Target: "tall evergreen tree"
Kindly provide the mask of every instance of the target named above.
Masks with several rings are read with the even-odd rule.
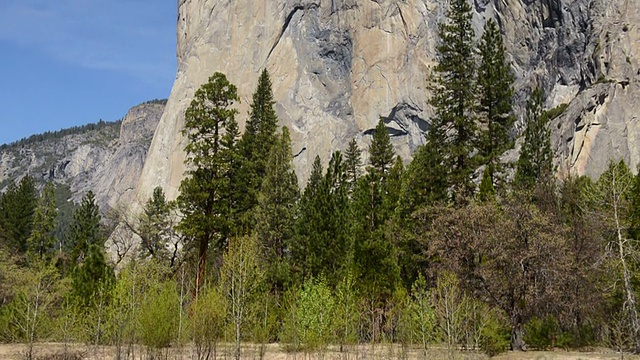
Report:
[[[28,240],[28,252],[31,256],[41,260],[49,259],[54,248],[55,244],[54,230],[56,225],[55,222],[57,215],[55,196],[55,189],[52,182],[48,182],[44,188],[34,215],[33,224],[33,230]]]
[[[534,188],[537,184],[548,182],[553,174],[553,155],[551,147],[550,138],[549,119],[544,109],[542,93],[541,89],[535,89],[532,94],[527,104],[526,117],[527,126],[525,132],[525,138],[517,164],[517,169],[515,177],[515,182],[517,186],[525,188]]]
[[[370,159],[370,167],[368,171],[370,173],[375,172],[377,176],[384,177],[391,167],[392,167],[394,159],[394,152],[393,147],[390,141],[390,137],[387,131],[383,120],[380,119],[373,134],[372,142],[369,149]]]
[[[260,189],[262,180],[266,173],[266,167],[270,150],[277,138],[278,120],[275,110],[275,101],[273,96],[272,85],[268,71],[264,69],[261,73],[250,106],[249,118],[246,123],[246,127],[241,139],[239,146],[242,155],[245,161],[238,177],[238,184],[242,184],[243,192],[238,204],[241,220],[240,228],[246,228],[253,226],[251,211],[258,203],[258,193]]]
[[[9,247],[13,251],[24,253],[27,249],[28,245],[27,240],[31,234],[33,227],[33,220],[38,198],[34,180],[29,174],[21,179],[20,183],[16,187],[15,183],[11,183],[6,191],[0,199],[0,226],[4,229]]]
[[[477,128],[474,113],[476,106],[476,67],[474,59],[474,48],[473,44],[475,35],[471,24],[472,16],[472,8],[468,0],[452,0],[447,13],[447,22],[439,24],[439,31],[440,41],[437,47],[437,64],[431,86],[433,93],[430,103],[434,107],[435,115],[432,121],[431,132],[439,137],[430,141],[433,145],[443,146],[442,153],[445,163],[445,169],[449,169],[448,176],[454,202],[462,202],[473,194],[474,186],[471,179],[476,166],[471,158],[477,139]]]
[[[360,175],[360,169],[362,165],[362,153],[359,147],[355,138],[353,138],[350,142],[347,150],[345,154],[346,158],[345,160],[345,164],[347,175],[347,180],[350,185],[350,191],[352,191]]]
[[[185,162],[189,169],[180,186],[180,194],[177,199],[183,217],[178,228],[190,241],[189,246],[196,248],[198,265],[194,292],[196,296],[202,283],[206,268],[208,248],[211,244],[221,251],[226,245],[229,226],[229,173],[230,166],[227,162],[231,152],[229,139],[222,141],[227,129],[233,129],[237,112],[232,106],[239,100],[236,87],[228,81],[224,74],[217,72],[196,91],[194,98],[185,114],[185,126],[181,133],[189,139],[185,149],[187,156]]]
[[[337,283],[347,254],[345,219],[348,201],[348,185],[346,181],[346,172],[342,154],[338,151],[333,154],[330,161],[325,175],[321,176],[322,170],[318,156],[314,164],[312,174],[301,200],[296,228],[296,240],[294,244],[294,258],[297,268],[302,271],[303,278],[318,277],[324,275],[331,283]]]
[[[258,198],[258,206],[256,210],[256,234],[261,247],[262,258],[267,266],[267,279],[275,290],[282,290],[285,283],[290,280],[290,270],[287,266],[290,262],[288,258],[289,250],[294,233],[295,215],[297,201],[299,197],[299,191],[297,177],[292,166],[292,156],[291,141],[288,129],[283,127],[282,132],[271,149],[266,166],[266,171]]]
[[[404,174],[403,179],[398,210],[398,214],[401,219],[406,219],[415,211],[424,206],[428,206],[447,201],[448,195],[448,187],[447,170],[442,152],[443,148],[439,142],[442,136],[434,133],[441,129],[436,128],[432,128],[427,136],[427,143],[419,147],[415,152],[412,160]]]
[[[479,47],[481,61],[478,71],[478,84],[480,120],[484,126],[480,136],[478,149],[483,162],[488,168],[487,175],[492,186],[498,186],[498,180],[496,174],[502,173],[502,167],[499,159],[500,155],[514,146],[509,133],[515,121],[512,108],[513,88],[514,77],[509,64],[505,57],[505,49],[500,31],[495,21],[491,19],[485,23],[484,32]]]
[[[142,247],[140,253],[140,258],[146,258],[149,256],[157,260],[166,260],[169,256],[167,246],[170,237],[173,236],[172,231],[172,224],[170,218],[173,204],[167,201],[162,187],[156,187],[153,192],[152,197],[145,203],[140,221],[139,235],[141,239],[141,243]]]
[[[104,245],[105,237],[100,225],[101,217],[98,206],[95,201],[95,197],[92,191],[89,191],[82,199],[80,207],[75,210],[71,227],[70,241],[72,246],[72,262],[75,264],[87,257],[90,247],[95,245],[99,248]]]
[[[72,256],[72,282],[73,292],[84,305],[89,305],[99,291],[105,291],[113,282],[113,271],[107,263],[104,247],[105,236],[100,224],[101,218],[94,194],[90,190],[83,198],[80,205],[74,213],[70,239],[73,245]]]
[[[376,128],[369,150],[370,156],[370,165],[367,169],[367,174],[359,179],[355,188],[351,205],[352,224],[349,228],[353,246],[353,257],[355,268],[359,276],[362,289],[371,296],[379,299],[389,297],[399,281],[399,269],[395,255],[395,250],[390,240],[386,235],[383,226],[390,218],[395,209],[399,195],[402,172],[402,163],[399,159],[394,163],[394,154],[386,128],[381,120]]]
[[[312,237],[318,234],[314,231],[317,227],[315,224],[317,219],[321,217],[316,204],[317,200],[320,196],[323,177],[323,171],[320,157],[316,156],[312,165],[312,169],[309,179],[300,199],[296,224],[295,229],[295,239],[292,245],[292,261],[295,271],[303,278],[308,277],[311,269],[316,267],[315,253],[313,247]]]

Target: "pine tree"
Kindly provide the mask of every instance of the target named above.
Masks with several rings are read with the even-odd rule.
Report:
[[[484,32],[479,47],[481,61],[478,71],[478,83],[480,119],[484,126],[481,133],[478,146],[482,162],[487,165],[488,177],[494,187],[501,180],[496,178],[496,174],[503,172],[503,167],[500,162],[500,155],[514,146],[509,133],[515,121],[511,103],[514,92],[513,87],[514,77],[511,71],[510,66],[505,57],[505,49],[499,29],[495,21],[491,18],[485,25]]]
[[[113,284],[113,271],[107,263],[104,251],[105,237],[100,225],[101,217],[93,194],[90,190],[83,198],[80,206],[74,213],[70,239],[74,246],[72,252],[72,286],[75,296],[85,305],[90,305],[99,292],[104,291]]]
[[[101,217],[98,206],[95,201],[95,197],[92,191],[89,191],[82,199],[80,206],[74,213],[71,228],[70,240],[72,247],[72,261],[74,265],[81,261],[87,257],[91,246],[96,246],[99,248],[103,246],[105,239],[100,223]]]
[[[448,184],[447,173],[442,152],[443,148],[439,142],[441,138],[435,132],[439,130],[433,127],[427,136],[427,143],[419,147],[414,154],[413,159],[404,175],[403,179],[398,212],[400,219],[406,219],[414,212],[420,208],[425,206],[429,206],[444,202],[448,199]]]
[[[393,164],[394,156],[394,152],[393,147],[390,141],[390,137],[387,131],[383,120],[380,119],[373,134],[372,142],[369,149],[370,159],[369,158],[370,164],[369,173],[375,172],[377,176],[384,177]]]
[[[477,128],[474,113],[476,105],[476,83],[474,53],[474,31],[471,24],[472,16],[472,7],[467,0],[452,0],[447,13],[448,22],[439,24],[440,42],[436,49],[438,62],[432,82],[433,95],[430,101],[435,111],[435,116],[432,120],[431,129],[438,137],[430,141],[433,146],[443,146],[442,153],[444,161],[444,168],[449,170],[447,175],[449,184],[452,188],[452,198],[455,203],[463,202],[473,194],[474,186],[471,180],[475,168],[471,156],[477,140]]]
[[[202,283],[206,268],[208,247],[212,245],[219,250],[225,249],[229,225],[229,173],[230,165],[224,161],[229,159],[229,141],[222,141],[227,129],[232,129],[237,110],[231,107],[239,100],[236,87],[228,81],[225,75],[217,72],[196,92],[194,98],[185,114],[185,126],[181,133],[189,139],[185,149],[187,156],[186,163],[189,169],[180,186],[180,194],[177,199],[183,218],[179,225],[179,230],[190,240],[188,246],[196,248],[198,263],[194,292],[196,296]]]
[[[527,104],[526,118],[527,126],[525,132],[525,138],[517,164],[517,169],[515,177],[515,182],[517,186],[524,188],[532,188],[541,183],[545,183],[549,181],[553,174],[553,166],[552,162],[553,156],[550,140],[550,130],[548,126],[549,120],[543,106],[542,90],[535,88]]]
[[[52,251],[55,245],[54,231],[56,226],[55,222],[57,215],[55,196],[55,191],[53,183],[48,182],[45,186],[35,211],[33,222],[33,230],[28,240],[28,253],[34,258],[42,260],[50,259]]]
[[[163,260],[169,257],[167,246],[170,237],[173,236],[172,231],[172,224],[170,218],[173,204],[167,201],[162,187],[156,187],[153,192],[152,197],[145,203],[140,221],[140,225],[139,234],[141,238],[141,247],[140,257],[143,258],[151,257],[158,260]]]
[[[362,165],[361,152],[359,147],[355,138],[353,138],[350,142],[347,150],[345,154],[346,158],[345,161],[345,165],[347,173],[347,180],[350,185],[349,188],[350,192],[352,191],[360,175],[360,169]]]
[[[351,205],[350,214],[352,216],[350,230],[351,241],[353,248],[353,259],[362,289],[372,297],[383,298],[390,296],[399,281],[399,269],[395,255],[396,251],[384,230],[384,225],[391,217],[398,202],[403,165],[399,158],[394,162],[394,155],[389,136],[382,120],[378,124],[369,149],[370,157],[370,165],[365,176],[361,177],[356,184]]]
[[[495,200],[496,192],[491,175],[490,167],[488,164],[485,168],[481,182],[479,186],[479,190],[478,197],[481,202],[487,202]]]
[[[261,184],[266,172],[267,156],[277,137],[278,122],[270,77],[268,72],[265,68],[259,77],[257,86],[253,95],[246,127],[239,145],[240,150],[245,162],[238,180],[242,184],[244,195],[240,200],[239,209],[243,214],[241,227],[251,227],[253,223],[250,212],[257,204]]]
[[[0,200],[0,225],[4,230],[7,238],[7,242],[10,249],[17,252],[22,253],[26,252],[28,245],[27,240],[31,234],[33,227],[33,220],[38,198],[34,180],[29,174],[22,178],[18,186],[13,183],[10,184],[7,190],[2,196]]]
[[[305,278],[317,267],[316,262],[316,258],[313,246],[312,237],[317,235],[315,231],[317,219],[321,217],[317,208],[316,202],[320,195],[323,176],[323,171],[320,157],[316,156],[312,165],[312,170],[309,179],[301,197],[298,208],[297,220],[295,226],[295,235],[294,240],[291,246],[293,270],[301,279]]]
[[[283,127],[282,132],[271,149],[266,166],[266,171],[258,198],[258,205],[256,211],[256,234],[261,247],[262,258],[267,266],[267,278],[275,291],[282,290],[284,284],[290,280],[290,270],[286,267],[289,263],[288,255],[294,231],[296,204],[299,197],[299,191],[296,174],[293,170],[292,163],[293,158],[288,128]]]
[[[346,216],[348,200],[348,185],[346,181],[346,172],[342,154],[338,151],[332,155],[326,172],[323,177],[319,156],[315,160],[311,177],[300,202],[298,220],[296,226],[296,239],[293,245],[294,255],[294,261],[303,278],[317,277],[324,275],[331,283],[337,283],[347,255],[346,230],[344,222]]]

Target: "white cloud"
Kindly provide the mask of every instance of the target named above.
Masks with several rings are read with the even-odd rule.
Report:
[[[175,8],[162,8],[159,4],[168,2],[154,0],[3,0],[0,3],[0,41],[5,41],[36,49],[45,55],[72,65],[93,69],[102,69],[125,72],[136,76],[144,80],[153,82],[158,72],[175,71]]]

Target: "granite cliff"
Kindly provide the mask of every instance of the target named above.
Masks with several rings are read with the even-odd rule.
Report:
[[[17,181],[28,173],[41,183],[45,181],[53,181],[57,184],[68,186],[72,201],[77,202],[91,189],[96,196],[96,200],[103,213],[120,204],[132,202],[134,195],[134,190],[140,176],[151,140],[164,109],[164,104],[153,102],[139,105],[131,109],[122,120],[114,122],[102,122],[42,135],[36,135],[13,144],[3,145],[0,149],[0,191],[11,181]]]
[[[296,170],[304,185],[314,157],[318,154],[326,161],[332,151],[345,148],[352,136],[366,144],[379,118],[384,118],[398,154],[408,160],[415,148],[423,143],[431,112],[428,105],[427,76],[434,61],[438,22],[443,20],[447,4],[446,0],[178,0],[178,73],[165,111],[154,137],[138,186],[137,201],[145,201],[155,186],[162,185],[170,198],[176,197],[184,171],[184,140],[180,133],[184,120],[184,113],[195,91],[215,71],[224,72],[238,87],[241,98],[239,122],[243,125],[260,69],[266,67],[271,73],[280,121],[291,129]],[[485,18],[495,18],[500,25],[517,80],[517,107],[521,108],[532,86],[543,87],[549,109],[567,103],[569,108],[553,122],[553,144],[560,173],[599,175],[610,159],[624,158],[634,169],[640,158],[640,146],[634,141],[640,134],[636,115],[640,106],[640,3],[629,0],[473,0],[475,29],[479,37]]]

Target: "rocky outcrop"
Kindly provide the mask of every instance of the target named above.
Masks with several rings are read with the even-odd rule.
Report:
[[[241,98],[239,122],[242,126],[259,70],[266,67],[271,73],[280,121],[292,132],[296,171],[304,184],[314,157],[318,154],[326,161],[332,151],[345,148],[351,138],[356,137],[365,147],[379,118],[384,118],[397,152],[407,160],[424,139],[431,113],[427,104],[429,68],[434,62],[438,22],[443,20],[447,4],[446,0],[279,0],[261,1],[237,0],[179,0],[178,5],[178,73],[168,104],[155,136],[138,188],[138,202],[147,199],[155,186],[163,186],[169,197],[175,197],[184,172],[184,140],[180,133],[184,120],[184,113],[196,89],[215,71],[222,71],[238,86]],[[631,102],[638,96],[637,81],[639,41],[638,24],[639,3],[627,0],[473,0],[475,29],[479,35],[486,18],[495,18],[501,27],[517,81],[517,107],[521,109],[532,86],[543,87],[550,108],[563,103],[572,103],[567,112],[554,123],[554,142],[559,168],[569,172],[597,175],[608,158],[620,155],[632,162],[637,158],[632,125],[638,102]],[[599,92],[607,92],[606,104],[598,107],[591,126],[579,125],[589,121],[590,99],[599,100]],[[609,123],[597,131],[584,132],[604,119]],[[608,142],[613,143],[612,152],[599,147]]]
[[[90,189],[95,193],[97,202],[103,213],[121,203],[128,203],[133,200],[134,190],[142,170],[153,135],[164,109],[164,104],[142,104],[131,109],[121,121],[114,123],[103,123],[85,126],[72,130],[64,130],[55,134],[37,135],[27,140],[3,147],[0,151],[0,183],[2,188],[11,181],[17,180],[28,174],[42,181],[51,181],[69,186],[72,196],[71,201],[78,202]]]

